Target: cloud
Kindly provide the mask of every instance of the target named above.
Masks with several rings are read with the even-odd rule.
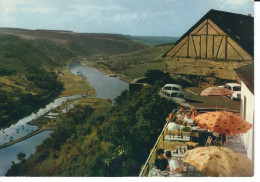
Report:
[[[9,1],[4,0],[0,0],[0,4],[1,4],[0,8],[0,12],[1,16],[7,16],[13,12],[15,12],[17,8],[17,5],[21,3],[23,3],[23,1],[21,0],[7,0]]]
[[[151,14],[147,12],[143,11],[145,12],[136,12],[120,13],[116,14],[113,16],[113,20],[116,22],[122,22],[127,23],[125,22],[129,23],[137,21],[141,21],[146,19],[152,16],[151,15]]]
[[[76,11],[81,13],[85,13],[90,11],[94,12],[111,11],[120,11],[127,10],[126,8],[116,5],[101,6],[95,5],[78,4],[76,5],[70,5],[71,10]]]
[[[27,12],[31,13],[35,14],[33,13],[47,14],[52,13],[58,10],[58,8],[48,7],[24,7],[18,10],[22,12]]]
[[[1,3],[0,10],[0,14],[3,16],[11,16],[11,15],[19,12],[29,14],[36,14],[34,13],[45,14],[52,13],[58,10],[57,9],[57,8],[51,6],[50,4],[37,1],[23,0],[0,0],[0,5]]]
[[[227,3],[236,4],[242,4],[250,2],[252,0],[227,0]]]
[[[239,5],[247,3],[252,2],[252,0],[221,0],[219,1],[226,4],[235,5]]]

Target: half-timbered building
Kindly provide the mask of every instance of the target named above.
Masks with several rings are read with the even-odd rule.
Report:
[[[253,62],[254,54],[254,21],[252,15],[243,15],[220,11],[215,10],[211,10],[205,15],[193,26],[176,42],[174,47],[166,53],[167,72],[174,74],[202,75],[206,76],[211,75],[224,79],[236,79],[236,75],[234,71],[237,68]]]

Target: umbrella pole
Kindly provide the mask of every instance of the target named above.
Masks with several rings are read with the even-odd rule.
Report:
[[[223,141],[222,143],[223,138],[223,134],[221,134],[221,147],[223,147]]]
[[[216,97],[216,112],[217,110],[217,95]]]

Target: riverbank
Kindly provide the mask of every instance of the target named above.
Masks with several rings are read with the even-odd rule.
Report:
[[[93,69],[95,69],[99,71],[108,76],[111,75],[115,75],[120,78],[120,80],[124,81],[125,82],[130,83],[132,80],[126,77],[127,76],[123,74],[119,74],[114,72],[110,70],[105,66],[100,64],[95,63],[97,62],[91,61],[90,61],[86,58],[81,58],[81,62],[80,62],[83,66],[87,66]]]
[[[98,115],[106,113],[108,109],[112,106],[112,102],[108,100],[103,99],[87,98],[82,98],[80,99],[76,99],[68,101],[63,104],[57,108],[55,108],[51,110],[47,113],[27,123],[27,124],[32,125],[38,126],[39,128],[35,131],[25,136],[9,142],[4,144],[0,146],[0,149],[7,147],[27,139],[40,133],[44,131],[52,130],[56,130],[62,120],[64,120],[66,116],[66,112],[64,112],[64,110],[68,111],[70,110],[68,108],[72,105],[78,106],[76,105],[86,106],[86,105],[91,107],[95,110],[92,116],[93,117],[97,117]],[[46,117],[51,113],[55,113],[56,117],[50,118]]]
[[[59,97],[76,95],[85,94],[86,94],[91,97],[95,97],[96,96],[96,92],[94,88],[91,86],[87,80],[77,75],[72,74],[69,69],[69,66],[66,66],[59,69],[59,73],[58,74],[59,78],[64,85],[64,89],[60,95]]]
[[[103,114],[111,107],[112,103],[111,101],[105,99],[87,98],[79,98],[81,99],[76,99],[68,101],[63,104],[57,108],[54,108],[44,115],[36,119],[32,120],[29,124],[38,126],[39,127],[44,130],[46,130],[50,129],[55,130],[60,123],[60,122],[66,118],[66,112],[67,112],[71,109],[76,106],[89,106],[93,108],[95,110],[93,114],[95,117],[101,114]],[[53,115],[51,114],[56,115],[51,118],[48,118],[48,116]]]
[[[53,130],[53,128],[48,127],[44,126],[31,133],[30,134],[20,138],[12,141],[3,145],[0,146],[0,149],[2,149],[10,146],[17,143],[27,139],[40,133],[44,131]]]

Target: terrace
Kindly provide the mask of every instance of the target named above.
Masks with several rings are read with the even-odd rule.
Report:
[[[150,152],[150,154],[147,159],[144,165],[143,165],[139,174],[139,177],[163,176],[160,172],[160,175],[153,173],[154,163],[157,156],[156,151],[161,148],[165,151],[171,151],[173,157],[178,161],[182,173],[176,174],[168,174],[168,176],[173,177],[203,177],[204,175],[197,168],[192,165],[188,163],[183,162],[184,157],[186,152],[194,148],[205,147],[207,142],[208,136],[212,136],[213,133],[207,130],[203,129],[198,129],[199,127],[194,127],[189,137],[184,135],[182,137],[178,137],[176,133],[169,133],[168,128],[169,120],[167,120],[162,131]],[[222,146],[232,150],[239,153],[246,154],[246,151],[243,143],[241,139],[241,134],[231,135],[225,137],[226,141]],[[214,137],[214,140],[210,141],[207,145],[216,146],[221,146],[221,138],[219,134],[217,137]],[[212,109],[201,108],[197,108],[197,112],[198,110],[200,114],[212,111],[216,111],[216,108]],[[233,110],[227,110],[231,112],[238,114],[238,112]],[[222,108],[218,108],[217,111],[223,110]],[[168,135],[173,134],[174,136]]]

